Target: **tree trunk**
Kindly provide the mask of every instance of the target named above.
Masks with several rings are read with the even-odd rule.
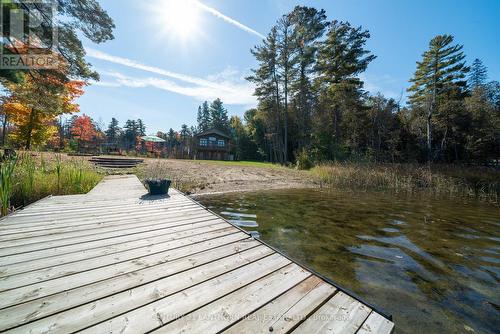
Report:
[[[31,148],[31,143],[34,121],[36,112],[35,109],[31,109],[30,118],[29,116],[29,121],[28,125],[26,142],[25,149],[28,150]]]
[[[284,92],[284,99],[285,97],[284,106],[284,162],[287,163],[288,161],[288,100],[288,81],[287,76],[288,74],[286,69],[285,73]]]
[[[284,154],[284,162],[287,163],[288,161],[288,90],[289,68],[289,54],[288,50],[290,41],[289,42],[288,28],[290,27],[286,26],[284,33],[284,53],[283,57],[284,61],[284,116],[284,146],[283,150]]]
[[[299,95],[300,99],[299,104],[300,111],[299,112],[300,118],[301,120],[298,125],[299,137],[299,141],[298,146],[300,152],[303,147],[307,145],[306,141],[307,141],[306,137],[309,132],[309,120],[308,116],[306,84],[307,83],[306,72],[306,66],[304,62],[300,62],[300,90]],[[303,48],[300,48],[300,56],[303,60],[304,56],[304,52]]]
[[[336,143],[340,142],[340,111],[338,107],[336,107],[334,111],[334,119],[335,137],[335,141]]]
[[[438,51],[436,51],[435,56],[433,71],[433,78],[432,97],[431,102],[428,113],[427,120],[427,142],[428,158],[428,162],[432,162],[433,158],[432,145],[432,116],[436,109],[437,91],[437,85],[438,65],[440,61],[440,56]]]
[[[64,145],[64,134],[63,121],[62,116],[60,116],[59,121],[59,149],[62,149]]]
[[[441,158],[444,158],[444,153],[446,142],[448,130],[448,127],[446,127],[445,130],[443,137],[441,141],[440,154]]]
[[[431,123],[432,113],[433,112],[429,111],[427,119],[427,144],[428,162],[431,162],[432,158],[432,125]]]
[[[273,80],[275,88],[275,92],[276,114],[276,125],[275,129],[277,138],[273,141],[273,149],[276,150],[278,149],[278,145],[276,143],[281,141],[281,135],[280,137],[281,129],[281,125],[280,106],[279,85],[278,79],[276,73],[276,69],[273,69]],[[280,154],[280,155],[279,161],[281,165],[283,163],[282,154]]]
[[[8,116],[5,112],[2,127],[2,146],[5,146],[5,142],[6,134],[8,120]]]

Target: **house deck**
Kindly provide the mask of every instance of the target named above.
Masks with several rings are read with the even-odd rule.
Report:
[[[364,303],[229,223],[176,190],[171,189],[169,197],[157,198],[145,196],[146,190],[135,176],[108,176],[88,194],[50,197],[43,199],[0,221],[0,331],[15,333],[64,333],[80,331],[90,333],[181,333],[290,333],[391,333],[394,324]]]

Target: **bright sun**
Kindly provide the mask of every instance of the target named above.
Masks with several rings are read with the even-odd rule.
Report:
[[[200,9],[195,0],[166,0],[159,2],[159,6],[156,8],[159,15],[161,15],[161,23],[164,33],[168,34],[171,37],[179,38],[184,40],[193,38],[199,30],[200,20]]]

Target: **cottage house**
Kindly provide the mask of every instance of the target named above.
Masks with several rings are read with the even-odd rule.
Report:
[[[206,160],[233,160],[233,157],[230,153],[230,136],[219,130],[215,129],[210,129],[208,130],[196,135],[195,145],[195,159]]]

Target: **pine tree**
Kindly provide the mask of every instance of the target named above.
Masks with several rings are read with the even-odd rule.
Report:
[[[198,126],[198,130],[199,132],[203,132],[207,130],[211,127],[211,118],[209,106],[207,101],[204,101],[202,105],[198,108],[197,120]]]
[[[181,134],[181,139],[187,139],[185,138],[189,137],[190,133],[189,127],[186,124],[182,124],[181,127],[180,136]]]
[[[167,144],[171,150],[177,143],[176,136],[176,132],[171,128],[170,128],[167,135]]]
[[[204,130],[202,125],[203,119],[202,109],[201,104],[199,107],[198,105],[197,118],[197,126],[200,131],[201,132],[205,131]]]
[[[283,93],[283,101],[284,105],[283,112],[283,142],[284,146],[283,150],[284,156],[284,163],[288,162],[288,135],[289,127],[288,123],[289,113],[288,107],[289,101],[289,87],[295,72],[294,66],[296,61],[295,53],[296,51],[297,41],[294,34],[292,22],[290,15],[285,15],[277,22],[277,30],[278,36],[277,40],[279,79],[280,79]]]
[[[365,71],[369,63],[377,57],[364,47],[371,33],[361,27],[354,28],[347,22],[341,22],[334,20],[330,25],[325,39],[319,45],[315,69],[316,73],[315,86],[319,94],[317,119],[319,132],[315,135],[323,141],[322,148],[329,159],[337,159],[343,150],[339,148],[344,144],[347,133],[352,138],[356,138],[361,130],[359,126],[358,118],[364,110],[362,104],[363,90],[363,81],[359,78],[359,74]]]
[[[124,139],[127,149],[132,149],[135,145],[136,139],[138,135],[137,126],[137,124],[135,120],[127,120],[124,127],[123,126],[124,132]]]
[[[190,152],[190,140],[192,135],[189,128],[186,124],[182,124],[181,127],[180,135],[181,143],[181,150],[182,158],[184,158],[186,153],[189,158]]]
[[[268,139],[265,143],[269,146],[263,150],[269,153],[269,157],[270,161],[283,163],[284,161],[281,106],[281,93],[278,69],[278,35],[276,26],[274,26],[264,41],[262,45],[258,46],[251,50],[252,53],[257,60],[259,64],[257,69],[252,69],[253,75],[246,78],[255,84],[255,94],[259,101],[259,108],[265,124],[263,135],[266,134]]]
[[[480,59],[476,58],[473,62],[470,69],[469,78],[469,84],[472,89],[475,89],[479,87],[484,87],[485,84],[487,79],[487,68],[485,67]]]
[[[417,69],[412,79],[410,80],[413,84],[407,91],[413,94],[409,96],[409,101],[415,109],[419,107],[427,110],[426,118],[427,136],[427,155],[428,161],[432,161],[433,157],[432,141],[433,139],[433,117],[437,111],[439,106],[441,96],[455,89],[464,89],[466,86],[465,76],[469,69],[465,64],[464,60],[465,56],[462,51],[463,46],[458,44],[452,45],[454,38],[450,35],[438,35],[431,40],[429,44],[429,49],[422,54],[422,61],[417,62]]]
[[[119,123],[117,119],[113,117],[109,125],[107,130],[105,132],[107,140],[111,143],[116,143],[120,135],[121,129],[119,126]]]
[[[212,102],[209,109],[210,110],[211,126],[213,128],[222,131],[226,133],[229,131],[229,121],[227,111],[224,107],[222,101],[218,98]]]
[[[318,10],[312,7],[296,6],[289,16],[293,25],[294,35],[297,49],[295,63],[297,67],[297,74],[292,80],[291,89],[297,110],[298,149],[305,145],[310,133],[310,122],[312,105],[313,93],[309,76],[315,63],[315,59],[317,48],[317,39],[322,36],[328,24],[324,10]]]
[[[145,136],[146,134],[146,126],[142,120],[143,119],[138,119],[136,123],[137,125],[137,135],[140,136]]]

